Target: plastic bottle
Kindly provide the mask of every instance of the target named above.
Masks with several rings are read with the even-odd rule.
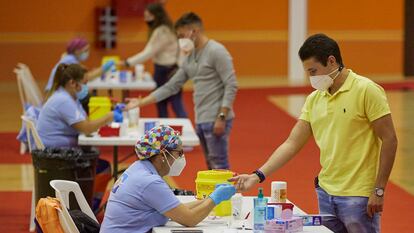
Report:
[[[119,82],[119,72],[117,70],[116,66],[112,66],[109,72],[109,78],[110,76],[109,80],[110,82],[115,83]]]
[[[135,76],[136,80],[141,81],[143,80],[144,72],[144,65],[142,64],[137,64],[135,67]]]
[[[120,136],[123,137],[128,135],[129,122],[127,113],[125,112],[123,112],[123,122],[121,123],[120,130]]]
[[[271,202],[274,203],[286,203],[287,197],[287,183],[283,181],[273,181],[271,184]]]
[[[138,107],[131,109],[128,111],[129,121],[130,127],[137,127],[139,122],[140,114],[140,108]]]
[[[241,193],[236,193],[231,199],[232,211],[232,215],[233,219],[238,220],[242,219],[241,218],[242,210],[243,197]]]
[[[264,231],[265,220],[266,214],[266,208],[268,199],[263,197],[263,189],[259,188],[258,198],[254,198],[254,213],[253,232],[256,233],[263,233]]]

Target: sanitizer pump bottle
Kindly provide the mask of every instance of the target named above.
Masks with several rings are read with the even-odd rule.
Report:
[[[258,198],[254,198],[254,216],[253,229],[254,233],[263,233],[264,231],[265,220],[266,212],[266,208],[268,199],[263,197],[263,189],[261,188],[259,188]]]

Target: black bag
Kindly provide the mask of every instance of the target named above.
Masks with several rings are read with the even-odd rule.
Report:
[[[100,229],[100,227],[99,223],[80,210],[75,209],[73,210],[69,210],[69,213],[75,223],[76,226],[80,233],[99,233]]]

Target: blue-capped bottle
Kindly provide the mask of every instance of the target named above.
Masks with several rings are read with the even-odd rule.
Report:
[[[263,193],[263,189],[259,188],[258,198],[254,198],[254,213],[253,220],[254,218],[253,225],[253,229],[254,233],[263,233],[266,219],[266,208],[268,200],[267,198],[264,198]]]

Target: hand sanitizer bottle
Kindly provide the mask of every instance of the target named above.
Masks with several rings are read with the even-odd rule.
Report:
[[[253,232],[256,233],[263,233],[264,231],[265,220],[266,212],[266,208],[268,199],[263,197],[263,189],[261,188],[259,188],[258,198],[254,198],[254,213]]]

